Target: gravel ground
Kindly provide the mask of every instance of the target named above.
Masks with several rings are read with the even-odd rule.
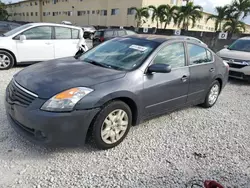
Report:
[[[250,187],[250,141],[249,137],[250,129],[249,123],[250,119],[250,84],[241,81],[231,80],[222,93],[216,105],[210,109],[203,109],[199,107],[190,107],[152,120],[132,128],[127,138],[118,147],[105,151],[98,151],[87,145],[79,148],[66,148],[48,149],[34,145],[19,136],[11,128],[6,118],[4,106],[4,90],[14,74],[24,67],[20,67],[5,71],[1,71],[0,82],[0,188],[15,187],[35,187],[39,188],[46,187],[186,187],[190,181],[196,181],[208,179],[215,179],[227,187]]]

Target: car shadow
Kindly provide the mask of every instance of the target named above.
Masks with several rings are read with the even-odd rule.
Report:
[[[250,81],[242,80],[234,78],[229,78],[228,82],[231,84],[237,85],[241,85],[250,86]]]

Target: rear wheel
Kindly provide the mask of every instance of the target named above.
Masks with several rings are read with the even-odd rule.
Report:
[[[14,58],[9,52],[2,50],[0,50],[0,70],[7,70],[13,67],[15,62]]]
[[[132,123],[132,113],[128,105],[125,103],[121,101],[113,101],[105,106],[98,115],[95,120],[93,125],[92,134],[92,139],[94,142],[95,146],[99,148],[100,149],[109,149],[114,147],[120,144],[124,139],[128,133]]]
[[[212,107],[216,102],[219,96],[220,90],[220,84],[216,79],[212,84],[207,94],[205,101],[202,105],[203,107],[208,108]]]

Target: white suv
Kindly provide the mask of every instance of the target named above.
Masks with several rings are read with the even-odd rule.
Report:
[[[31,23],[19,27],[6,33],[5,33],[0,36],[0,70],[5,70],[11,68],[14,64],[29,63],[39,62],[53,59],[74,56],[77,51],[81,45],[86,45],[85,41],[83,38],[83,32],[81,28],[67,25],[56,24],[50,23]]]

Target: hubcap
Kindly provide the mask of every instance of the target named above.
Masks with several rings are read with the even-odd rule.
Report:
[[[125,133],[128,127],[128,123],[129,123],[127,114],[124,110],[118,109],[110,113],[105,119],[102,125],[101,132],[101,137],[103,141],[107,144],[111,144],[115,143],[120,140]]]
[[[0,69],[3,68],[5,68],[9,66],[10,64],[10,58],[7,56],[3,54],[0,54]]]
[[[219,93],[219,87],[216,83],[211,89],[209,95],[209,99],[208,97],[209,100],[208,101],[210,105],[213,105],[216,101],[218,97]]]

